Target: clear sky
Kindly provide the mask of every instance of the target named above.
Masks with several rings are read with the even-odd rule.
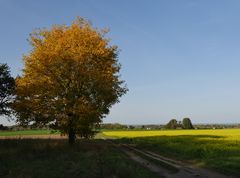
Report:
[[[105,118],[103,122],[117,122],[125,124],[158,124],[165,123],[173,118],[180,120],[184,117],[190,117],[193,123],[240,123],[240,9],[240,1],[236,0],[150,0],[121,0],[117,1],[111,0],[40,0],[36,1],[30,0],[0,0],[0,62],[8,63],[14,76],[21,74],[22,64],[22,55],[27,53],[31,49],[26,39],[31,31],[36,28],[49,27],[53,24],[70,24],[78,15],[90,19],[94,26],[100,28],[108,27],[110,31],[108,37],[112,38],[112,43],[118,45],[121,50],[119,60],[122,65],[121,76],[127,83],[129,91],[121,100],[121,102],[113,107],[110,114]],[[0,123],[8,123],[2,119]]]

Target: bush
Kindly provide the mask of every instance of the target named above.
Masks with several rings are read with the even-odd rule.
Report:
[[[0,130],[8,130],[8,127],[4,126],[1,124],[0,125]]]

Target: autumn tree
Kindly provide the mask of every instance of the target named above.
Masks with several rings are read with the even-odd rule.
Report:
[[[94,134],[92,130],[95,126],[101,122],[103,117],[107,115],[111,106],[119,101],[119,98],[128,91],[119,75],[120,65],[118,61],[118,46],[110,45],[108,40],[105,36],[107,30],[99,30],[95,28],[87,21],[80,17],[69,26],[63,25],[55,25],[50,29],[41,29],[33,32],[30,36],[29,42],[33,47],[29,54],[25,55],[23,59],[24,63],[23,75],[16,80],[17,91],[17,96],[14,107],[18,114],[18,123],[25,124],[50,125],[68,135],[70,145],[75,142],[76,135],[83,137],[90,137]]]
[[[11,108],[10,106],[13,101],[15,85],[15,81],[13,77],[11,76],[9,68],[7,64],[0,64],[0,115],[2,115],[9,116],[11,113]]]

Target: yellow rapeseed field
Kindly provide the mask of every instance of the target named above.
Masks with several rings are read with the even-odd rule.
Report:
[[[133,144],[139,148],[149,150],[162,155],[183,161],[191,161],[195,162],[199,165],[210,168],[215,169],[218,171],[231,175],[233,175],[240,178],[240,172],[239,174],[240,166],[240,129],[206,129],[202,130],[149,130],[113,131],[106,131],[102,133],[108,137],[112,137],[119,138],[115,141],[121,143]]]
[[[134,131],[104,131],[103,134],[107,136],[122,138],[123,137],[131,138],[138,137],[157,136],[171,136],[190,135],[204,135],[215,136],[219,136],[222,138],[220,139],[229,140],[239,140],[240,142],[240,129],[206,129],[202,130],[156,130],[150,131],[144,130],[138,131],[140,130]]]

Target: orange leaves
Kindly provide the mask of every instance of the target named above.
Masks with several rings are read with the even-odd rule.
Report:
[[[34,49],[28,55],[24,56],[24,61],[25,67],[23,71],[23,76],[17,80],[17,98],[16,103],[18,112],[25,117],[20,117],[19,121],[31,121],[38,122],[40,116],[44,118],[41,121],[45,119],[45,123],[56,121],[60,129],[66,131],[69,124],[74,122],[76,127],[81,128],[82,120],[86,123],[89,119],[88,127],[96,122],[100,122],[102,117],[109,112],[109,108],[115,103],[118,102],[118,98],[122,96],[128,90],[122,86],[123,81],[120,80],[118,76],[120,65],[117,60],[117,46],[109,46],[109,40],[104,38],[106,31],[101,31],[97,30],[87,21],[79,17],[70,26],[62,25],[55,25],[50,29],[45,29],[34,31],[31,35],[29,40]],[[27,110],[22,108],[28,108]]]

